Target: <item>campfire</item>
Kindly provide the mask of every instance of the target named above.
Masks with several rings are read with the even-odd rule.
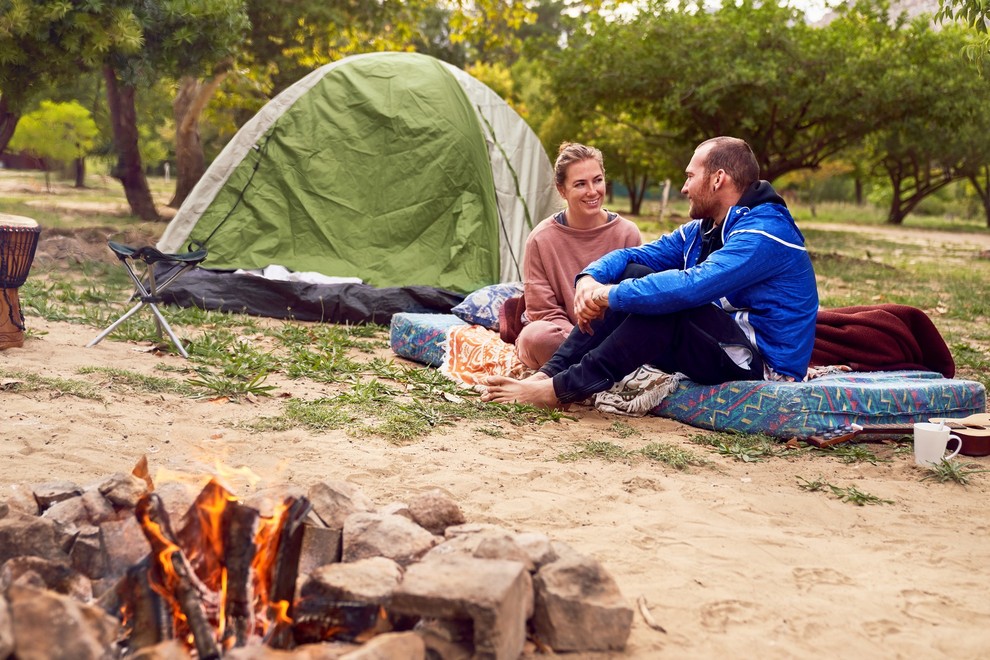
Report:
[[[238,649],[252,649],[252,658],[325,644],[338,657],[372,648],[388,657],[470,657],[515,658],[527,650],[587,651],[623,649],[633,617],[613,581],[598,562],[540,533],[517,533],[492,525],[467,523],[455,501],[436,490],[378,508],[358,490],[343,482],[317,483],[304,492],[296,487],[269,489],[242,499],[217,476],[197,492],[179,484],[155,484],[143,458],[131,475],[115,475],[86,489],[66,483],[10,487],[0,506],[0,657],[110,657],[183,655],[202,659],[238,656]]]

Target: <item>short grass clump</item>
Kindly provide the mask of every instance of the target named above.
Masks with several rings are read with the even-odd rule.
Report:
[[[841,501],[854,504],[859,506],[883,504],[893,504],[893,500],[887,500],[860,490],[856,486],[842,487],[836,486],[821,478],[811,481],[798,477],[798,487],[810,492],[828,492]]]
[[[0,368],[0,391],[22,392],[20,393],[45,391],[50,392],[52,397],[73,396],[78,398],[99,401],[106,400],[98,387],[88,382],[71,379],[44,377],[34,374],[26,373]]]
[[[687,439],[693,443],[713,448],[721,455],[727,456],[743,462],[758,462],[765,459],[783,455],[790,450],[777,439],[761,433],[750,434],[726,432],[714,432],[705,434],[694,434]]]
[[[583,459],[591,458],[595,458],[609,462],[628,460],[634,453],[616,444],[609,441],[587,441],[577,446],[574,450],[557,455],[557,460],[561,462],[572,462]]]
[[[103,382],[113,389],[126,392],[172,394],[185,397],[195,396],[196,391],[190,383],[177,380],[172,378],[157,376],[149,376],[122,369],[107,367],[84,367],[79,369],[79,374],[97,374],[103,377]]]
[[[275,386],[263,384],[267,377],[267,373],[260,373],[242,376],[234,374],[220,373],[215,373],[204,367],[196,368],[197,376],[188,380],[188,384],[197,390],[194,394],[195,397],[204,398],[227,398],[233,401],[237,401],[247,396],[268,395]]]
[[[926,468],[926,473],[921,479],[922,481],[933,480],[942,483],[952,482],[965,487],[969,484],[973,475],[990,471],[978,463],[964,463],[953,460],[944,459]]]
[[[691,466],[705,467],[711,465],[711,461],[690,450],[675,444],[655,442],[647,445],[637,452],[644,457],[652,461],[661,463],[677,470],[684,470]]]
[[[840,459],[844,463],[850,464],[867,462],[875,465],[881,462],[889,462],[889,459],[881,458],[869,447],[862,443],[849,443],[813,449],[817,452]]]

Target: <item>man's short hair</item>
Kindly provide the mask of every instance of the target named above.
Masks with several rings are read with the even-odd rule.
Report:
[[[725,136],[720,136],[702,142],[698,148],[708,145],[712,145],[707,155],[705,166],[705,174],[709,176],[720,169],[725,171],[732,179],[740,190],[744,190],[759,179],[760,173],[759,164],[751,147],[742,139]]]

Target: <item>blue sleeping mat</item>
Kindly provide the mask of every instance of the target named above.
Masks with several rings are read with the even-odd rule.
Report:
[[[654,410],[655,414],[709,430],[763,433],[782,438],[817,436],[853,423],[866,427],[910,424],[933,417],[961,417],[986,411],[986,390],[982,384],[974,381],[944,378],[938,373],[922,371],[836,373],[804,382],[737,381],[709,387],[686,380]],[[443,343],[448,327],[465,323],[454,315],[398,313],[392,317],[390,337],[392,349],[397,355],[433,366],[440,366],[443,358]]]
[[[803,382],[738,381],[712,386],[686,382],[661,402],[654,412],[701,428],[723,431],[760,432],[783,438],[818,435],[855,423],[865,427],[878,426],[907,425],[933,417],[962,417],[986,410],[985,386],[978,382],[944,378],[938,373],[923,371],[892,371],[888,372],[855,372],[831,374]]]

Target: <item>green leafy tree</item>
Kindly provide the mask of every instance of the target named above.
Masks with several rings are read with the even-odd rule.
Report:
[[[200,74],[204,70],[210,71],[232,56],[243,37],[247,22],[242,0],[81,0],[73,3],[62,0],[9,0],[10,9],[4,16],[4,29],[0,33],[0,53],[8,53],[20,48],[25,51],[17,59],[18,65],[7,65],[0,73],[0,84],[5,93],[16,89],[21,96],[33,73],[41,73],[54,80],[75,69],[76,74],[91,70],[100,70],[104,78],[108,110],[117,160],[112,174],[121,181],[133,214],[147,220],[159,219],[144,173],[141,157],[136,99],[139,88],[161,78]]]
[[[193,88],[193,100],[177,94],[176,111],[176,139],[198,142],[198,118],[203,106],[194,99],[197,92],[195,79],[207,71],[210,79],[223,75],[242,40],[248,23],[242,0],[203,0],[193,3],[182,0],[106,0],[87,6],[96,11],[129,14],[143,35],[142,47],[134,52],[110,51],[103,62],[110,117],[118,158],[112,174],[121,181],[133,213],[146,220],[159,219],[145,176],[141,155],[136,98],[139,87],[163,76],[174,76]],[[177,158],[186,158],[185,150],[177,146]]]
[[[525,25],[536,21],[536,16],[530,9],[527,3],[520,0],[454,0],[450,22],[452,33],[451,38],[454,43],[464,43],[469,47],[468,56],[470,60],[487,62],[498,61],[511,64],[521,51],[520,29]]]
[[[42,92],[58,87],[75,78],[84,70],[98,68],[108,51],[133,52],[141,46],[141,32],[129,16],[111,12],[81,16],[73,3],[62,0],[5,0],[0,18],[0,153],[4,150],[14,132],[19,119]]]
[[[94,146],[94,140],[98,133],[97,126],[88,110],[77,102],[59,103],[43,100],[39,109],[23,116],[10,142],[11,148],[30,153],[43,162],[47,188],[50,192],[50,169],[60,163],[74,163],[76,187],[84,187],[85,158]]]
[[[985,119],[987,106],[990,102],[990,83],[972,73],[969,63],[960,56],[960,47],[967,39],[959,29],[933,30],[924,16],[900,32],[899,59],[891,61],[891,71],[896,75],[911,75],[913,86],[903,115],[879,128],[867,141],[876,163],[889,180],[892,191],[887,223],[900,224],[924,199],[952,183],[978,174],[990,161],[990,120]]]
[[[942,24],[954,22],[962,23],[970,28],[975,32],[975,37],[963,48],[969,57],[982,62],[990,50],[990,4],[984,0],[939,0],[939,8],[935,14],[935,20]]]
[[[901,112],[896,85],[905,81],[891,78],[888,71],[897,29],[881,3],[854,7],[823,28],[809,26],[801,13],[776,1],[725,3],[716,11],[699,11],[688,5],[672,7],[662,0],[655,0],[626,20],[589,16],[586,30],[572,35],[569,47],[558,54],[551,73],[558,100],[566,112],[632,122],[656,147],[673,153],[687,149],[714,135],[733,134],[749,141],[760,160],[763,177],[772,180],[790,171],[815,167],[848,147],[860,143],[867,134]],[[650,127],[656,117],[664,121]]]

